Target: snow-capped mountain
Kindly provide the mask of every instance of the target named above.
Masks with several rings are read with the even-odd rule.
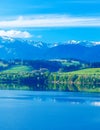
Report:
[[[100,61],[100,42],[88,41],[77,41],[73,40],[62,43],[58,42],[59,43],[47,43],[39,41],[39,42],[31,40],[20,39],[16,38],[4,37],[0,37],[0,59],[44,59],[67,58],[73,58],[88,61]]]
[[[99,45],[100,45],[100,41],[96,42],[97,41],[85,41],[87,40],[80,41],[70,40],[63,43],[59,42],[52,43],[48,43],[40,41],[27,40],[19,38],[4,37],[0,37],[0,44],[5,43],[13,43],[17,42],[24,43],[40,48],[48,48],[55,47],[61,45],[76,44],[74,45],[78,44],[88,47]]]
[[[79,44],[83,46],[90,47],[98,45],[100,45],[100,42],[93,41],[89,41],[85,40],[81,41],[69,40],[71,41],[68,41],[64,44]]]

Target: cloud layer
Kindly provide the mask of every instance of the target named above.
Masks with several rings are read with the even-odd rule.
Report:
[[[20,16],[16,19],[10,20],[0,21],[0,27],[4,28],[8,27],[12,28],[13,27],[93,27],[98,26],[96,27],[100,26],[100,17],[76,17],[64,15],[52,15],[48,14],[50,15],[43,15],[25,16],[27,17]]]
[[[28,32],[26,31],[21,31],[11,30],[7,31],[3,30],[0,30],[0,36],[2,37],[6,36],[7,37],[20,38],[29,38],[33,36]]]

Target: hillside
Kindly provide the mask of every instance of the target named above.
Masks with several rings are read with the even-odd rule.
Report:
[[[84,63],[84,62],[72,59],[53,59],[51,60],[7,60],[9,61],[1,60],[0,63],[0,71],[6,71],[10,72],[10,71],[14,72],[14,71],[19,69],[19,73],[20,72],[28,70],[32,71],[33,70],[37,70],[46,69],[51,72],[55,72],[60,71],[64,72],[69,71],[77,70],[85,68],[88,66],[88,63]]]
[[[30,72],[32,71],[32,67],[21,65],[16,65],[14,66],[13,66],[10,68],[3,71],[1,72],[6,73],[17,73]]]
[[[84,75],[100,75],[100,68],[87,68],[89,69],[84,69],[76,71],[70,72],[67,74],[71,74]]]
[[[13,88],[14,90],[15,86],[17,90],[18,88],[18,86],[24,86],[23,90],[24,89],[27,88],[36,90],[40,90],[66,91],[77,91],[96,92],[100,92],[100,67],[98,68],[91,68],[89,67],[99,66],[100,64],[100,63],[94,63],[88,64],[88,63],[72,59],[65,60],[65,59],[53,59],[48,61],[46,60],[37,60],[33,61],[21,60],[15,60],[5,61],[1,60],[0,63],[0,85],[3,90],[2,85],[2,84],[6,84],[3,86],[8,87],[9,85],[9,88],[12,83],[11,88]]]

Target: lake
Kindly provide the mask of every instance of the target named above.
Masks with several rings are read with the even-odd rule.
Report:
[[[65,92],[47,92],[41,91],[43,92],[37,91],[32,91],[12,90],[0,90],[0,130],[86,130],[99,130],[100,128],[100,95],[99,93],[95,93]]]

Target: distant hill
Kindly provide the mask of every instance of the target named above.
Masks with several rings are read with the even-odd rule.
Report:
[[[51,43],[37,42],[30,40],[17,39],[6,37],[0,37],[0,59],[6,59],[4,60],[11,59],[25,59],[29,60],[44,59],[62,59],[67,58],[71,59],[72,58],[85,61],[92,62],[100,61],[100,46],[99,42],[83,41],[74,41],[74,40],[66,42],[67,43]]]

